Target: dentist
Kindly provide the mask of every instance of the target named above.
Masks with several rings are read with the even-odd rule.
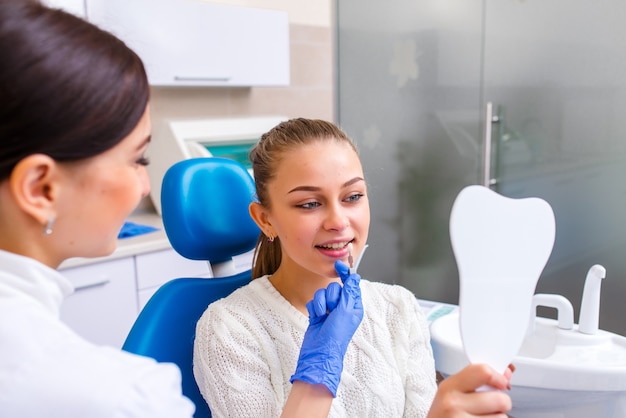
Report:
[[[0,197],[0,416],[8,418],[62,417],[66,418],[159,417],[166,418],[191,417],[195,407],[181,392],[180,371],[173,365],[165,365],[109,347],[96,346],[78,336],[59,319],[60,304],[73,290],[69,281],[56,271],[61,262],[71,257],[95,257],[110,254],[115,248],[117,235],[125,219],[149,191],[145,153],[150,140],[149,88],[142,62],[125,44],[110,34],[72,15],[45,7],[32,0],[1,0],[0,5]]]

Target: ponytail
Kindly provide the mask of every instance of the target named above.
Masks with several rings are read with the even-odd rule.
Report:
[[[252,271],[252,278],[258,278],[267,275],[271,275],[277,270],[280,265],[282,257],[280,242],[278,238],[276,238],[272,241],[268,240],[265,234],[261,233],[256,244],[254,255],[254,261]]]

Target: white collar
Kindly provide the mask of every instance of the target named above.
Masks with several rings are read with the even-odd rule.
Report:
[[[73,293],[74,289],[70,281],[59,272],[31,258],[0,250],[0,298],[9,297],[29,298],[41,304],[55,316],[59,315],[61,303],[65,297]]]

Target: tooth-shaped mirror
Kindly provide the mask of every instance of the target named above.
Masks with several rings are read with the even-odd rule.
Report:
[[[468,186],[460,192],[453,205],[450,221],[450,237],[459,272],[460,287],[459,310],[461,335],[465,352],[471,363],[485,363],[503,373],[520,349],[523,341],[531,312],[532,300],[536,285],[552,251],[555,237],[555,219],[551,206],[544,200],[537,198],[514,199],[503,196],[483,186]]]

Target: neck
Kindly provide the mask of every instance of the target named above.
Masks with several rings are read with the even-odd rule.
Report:
[[[313,299],[314,294],[318,289],[325,288],[332,282],[339,281],[339,278],[329,278],[322,276],[310,274],[311,272],[301,271],[288,272],[288,270],[282,266],[270,277],[270,281],[277,291],[289,302],[297,309],[304,314],[308,316],[308,312],[306,308],[306,303]]]

